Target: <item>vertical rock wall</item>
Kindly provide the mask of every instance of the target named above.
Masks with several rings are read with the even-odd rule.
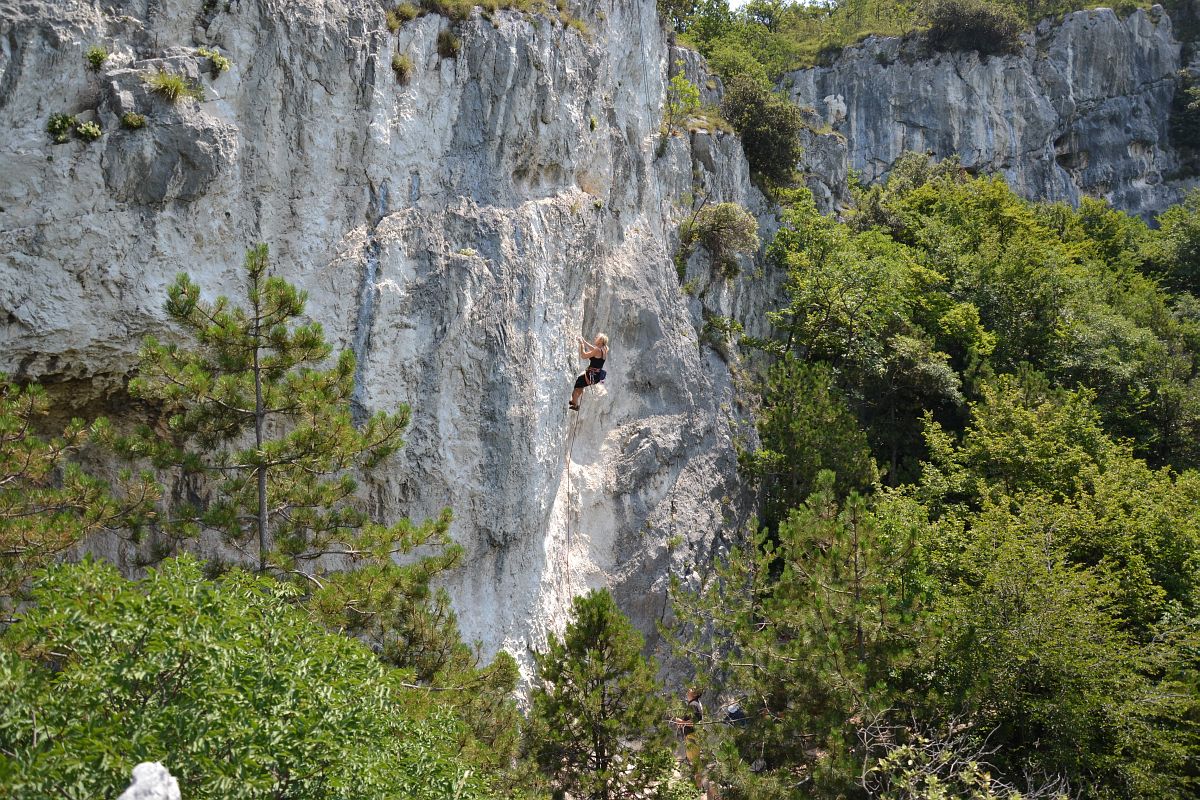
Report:
[[[238,294],[241,258],[248,244],[267,241],[278,272],[309,291],[309,315],[359,358],[358,404],[366,412],[411,403],[414,418],[401,455],[371,482],[369,500],[384,519],[455,510],[453,536],[467,548],[465,564],[448,582],[466,638],[523,655],[562,622],[572,593],[607,584],[648,633],[663,613],[667,571],[706,560],[722,529],[747,509],[736,471],[730,369],[696,334],[710,308],[725,313],[765,300],[771,282],[748,268],[734,285],[717,279],[696,259],[688,273],[704,287],[693,297],[681,292],[673,256],[676,226],[697,186],[765,213],[733,136],[675,136],[659,149],[659,121],[670,54],[650,0],[608,0],[572,10],[590,27],[585,35],[547,17],[503,11],[457,23],[429,14],[388,32],[382,2],[359,0],[136,0],[100,2],[23,0],[0,23],[0,288],[0,370],[56,383],[76,404],[115,403],[144,334],[170,334],[162,307],[165,288],[177,271],[188,270],[208,293]],[[607,388],[588,391],[577,419],[565,404],[576,369],[575,337],[604,331],[612,337]],[[205,86],[205,100],[172,103],[145,88],[144,77],[164,66]],[[102,123],[100,140],[52,145],[44,126],[57,111]],[[199,47],[218,47],[233,67],[214,79]],[[450,27],[462,42],[458,58],[438,56],[437,37]],[[100,72],[88,71],[82,53],[96,43],[113,53]],[[414,65],[407,84],[392,74],[392,54],[408,54]],[[124,544],[94,545],[132,568],[136,554]],[[147,117],[140,131],[121,127],[127,111]]]
[[[1120,18],[1109,8],[1068,14],[1060,24],[1043,23],[1024,38],[1021,53],[1011,56],[982,56],[977,52],[929,54],[920,39],[872,38],[844,52],[833,65],[794,72],[784,78],[796,103],[814,109],[818,127],[827,126],[833,132],[811,142],[809,167],[818,197],[833,205],[843,194],[838,178],[847,168],[858,170],[866,183],[880,178],[903,151],[929,152],[941,159],[957,153],[968,168],[1003,175],[1017,191],[1029,198],[1078,202],[1082,195],[1103,197],[1122,210],[1148,216],[1179,200],[1184,190],[1197,184],[1197,176],[1184,171],[1169,134],[1172,100],[1178,88],[1182,49],[1163,10],[1158,6]]]

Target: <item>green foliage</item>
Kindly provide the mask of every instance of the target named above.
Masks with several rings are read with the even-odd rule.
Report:
[[[204,91],[202,86],[194,85],[181,75],[160,69],[158,72],[145,74],[142,79],[151,90],[160,94],[172,103],[191,98],[198,101],[204,100]]]
[[[214,78],[229,70],[231,66],[230,60],[219,52],[216,48],[200,48],[196,50],[196,55],[202,58],[210,59],[212,75]]]
[[[835,384],[833,371],[824,364],[803,363],[788,355],[770,368],[763,391],[763,405],[758,416],[757,424],[761,446],[744,465],[762,480],[763,523],[773,529],[786,519],[789,510],[802,504],[816,489],[817,476],[824,470],[832,470],[836,477],[835,488],[839,495],[868,488],[878,480],[878,473],[870,452],[866,436]]]
[[[911,725],[879,726],[867,732],[866,742],[872,749],[881,751],[875,761],[867,767],[860,782],[868,797],[879,797],[888,800],[950,800],[954,798],[970,798],[974,800],[1022,800],[1026,798],[1069,799],[1069,789],[1062,780],[1051,778],[1045,783],[1023,792],[1009,783],[996,779],[993,774],[994,768],[987,760],[991,754],[988,748],[973,741],[960,727],[946,732],[927,733],[914,729]]]
[[[531,696],[535,726],[531,744],[538,764],[556,787],[577,797],[601,800],[649,796],[646,789],[665,788],[673,762],[667,741],[666,705],[657,693],[655,662],[642,657],[643,638],[619,611],[607,590],[595,590],[572,601],[572,617],[561,639],[551,632],[546,650],[535,655],[538,683]],[[627,744],[631,741],[641,742],[636,751]]]
[[[144,127],[146,123],[146,116],[133,112],[125,112],[121,118],[122,126],[127,129],[134,130],[140,129]]]
[[[1196,502],[1196,473],[1174,476],[1169,469],[1153,470],[1105,435],[1088,391],[1064,392],[1022,383],[1007,375],[982,387],[982,400],[971,406],[970,424],[959,440],[929,421],[927,433],[931,455],[918,491],[930,510],[960,524],[987,508],[1041,509],[1031,520],[1069,513],[1071,523],[1060,526],[1054,536],[1063,553],[1079,565],[1104,568],[1118,583],[1112,605],[1128,628],[1145,633],[1172,603],[1192,604],[1200,598],[1200,521],[1189,512]],[[1027,524],[1010,519],[1008,525],[1016,531]]]
[[[974,518],[965,557],[973,568],[962,585],[943,599],[935,613],[943,633],[935,680],[940,692],[969,711],[982,730],[1001,730],[1005,747],[995,757],[1002,774],[1026,772],[1067,775],[1086,796],[1172,797],[1185,779],[1188,753],[1199,742],[1194,716],[1200,705],[1174,677],[1162,678],[1159,661],[1178,658],[1178,652],[1153,641],[1139,646],[1113,610],[1121,590],[1107,570],[1079,566],[1066,557],[1057,526],[1070,523],[1070,510],[1059,505],[1028,504],[1017,514],[995,506]]]
[[[1077,212],[1061,205],[1037,205],[1021,200],[999,179],[967,177],[956,164],[934,165],[923,155],[901,158],[886,183],[858,193],[859,207],[849,227],[817,214],[807,193],[795,194],[770,252],[774,262],[788,270],[789,305],[771,316],[785,339],[781,345],[806,361],[823,361],[836,367],[839,385],[871,436],[872,446],[892,482],[911,476],[922,445],[919,418],[927,408],[942,419],[961,418],[962,399],[987,372],[1014,372],[1032,366],[1056,386],[1093,388],[1106,431],[1135,441],[1139,455],[1181,467],[1197,463],[1194,443],[1197,429],[1196,320],[1185,298],[1171,298],[1142,272],[1169,268],[1173,226],[1164,235],[1093,200],[1084,201]]]
[[[330,363],[331,350],[318,323],[302,323],[307,295],[269,272],[267,247],[261,244],[247,252],[245,306],[224,297],[203,301],[200,287],[181,273],[168,290],[167,312],[194,339],[191,347],[146,339],[129,393],[157,411],[157,424],[140,426],[132,436],[114,438],[113,444],[131,457],[147,459],[173,480],[205,487],[176,502],[160,525],[166,533],[183,540],[211,530],[258,562],[259,569],[297,577],[310,592],[309,608],[333,627],[369,634],[408,597],[425,597],[429,578],[456,563],[462,551],[448,542],[449,512],[418,525],[404,518],[390,525],[378,524],[356,499],[356,472],[376,468],[402,445],[401,435],[411,414],[404,406],[395,415],[378,412],[357,427],[350,418],[355,358],[345,351]],[[425,545],[437,554],[396,565],[393,559]]]
[[[768,89],[771,85],[766,66],[762,64],[752,50],[742,42],[737,40],[728,41],[721,40],[713,44],[707,56],[708,66],[727,81],[741,75]]]
[[[490,797],[485,775],[458,750],[463,725],[424,691],[406,688],[404,672],[383,667],[365,645],[323,630],[289,602],[290,587],[235,572],[216,582],[203,580],[199,563],[183,559],[166,563],[141,582],[125,581],[110,567],[92,563],[57,568],[37,581],[32,610],[5,633],[0,650],[0,778],[10,797],[114,798],[127,785],[131,768],[143,760],[161,760],[194,798],[465,798]]]
[[[406,22],[411,21],[419,16],[421,10],[411,3],[406,2],[402,2],[395,7],[394,12],[401,22]]]
[[[932,0],[927,9],[928,29],[925,35],[928,43],[934,50],[978,50],[984,54],[1000,54],[1016,52],[1020,47],[1019,35],[1023,27],[1022,21],[1013,10],[1004,5],[986,0]]]
[[[84,141],[89,142],[97,141],[102,134],[102,129],[98,122],[92,121],[79,123],[75,130],[77,136]]]
[[[737,203],[720,203],[713,205],[704,205],[681,229],[681,242],[686,248],[698,241],[710,253],[714,265],[727,277],[733,277],[738,273],[737,256],[750,255],[758,250],[757,220]]]
[[[47,124],[47,132],[51,137],[55,143],[64,143],[68,141],[72,132],[77,124],[76,118],[72,115],[61,113],[56,113],[51,116]]]
[[[461,41],[450,29],[444,29],[439,32],[437,39],[437,50],[440,57],[445,58],[456,58],[460,52],[461,48]]]
[[[961,404],[961,379],[938,341],[957,334],[966,340],[953,342],[963,357],[970,360],[991,343],[975,318],[976,308],[940,296],[943,282],[938,276],[916,263],[904,247],[875,231],[855,235],[846,226],[818,214],[808,192],[798,192],[769,251],[774,261],[788,270],[788,306],[768,316],[786,337],[783,346],[804,361],[836,364],[839,385],[870,435],[873,452],[888,467],[887,478],[893,485],[915,468],[904,456],[922,441],[918,416],[924,408],[952,411]]]
[[[693,657],[700,673],[751,712],[748,721],[706,732],[722,797],[745,798],[828,797],[999,797],[1174,798],[1195,793],[1200,776],[1190,758],[1200,745],[1200,484],[1197,439],[1200,302],[1162,287],[1188,287],[1196,199],[1163,214],[1159,231],[1086,197],[1078,207],[1023,202],[999,180],[969,177],[957,163],[906,155],[883,184],[860,190],[848,224],[818,215],[806,190],[779,192],[787,206],[768,256],[787,273],[787,304],[769,315],[777,335],[754,343],[769,357],[759,419],[760,450],[743,457],[743,466],[762,479],[765,533],[738,546],[699,595],[675,590],[677,652]],[[890,489],[874,485],[872,456],[885,466]]]
[[[136,479],[126,474],[119,476],[119,488],[116,496],[107,483],[85,473],[73,459],[106,428],[103,420],[89,425],[75,418],[53,436],[40,436],[35,431],[47,425],[52,409],[45,391],[38,385],[19,386],[0,374],[0,564],[0,607],[8,608],[8,602],[34,572],[95,531],[125,527],[135,523],[138,512],[145,511],[156,497],[156,487],[145,478]]]
[[[102,45],[93,45],[87,49],[84,55],[90,69],[94,71],[99,71],[103,66],[109,57],[108,51]]]
[[[1173,287],[1200,296],[1200,189],[1194,189],[1186,196],[1183,202],[1166,210],[1158,219],[1160,226],[1159,246],[1162,256],[1162,272]]]
[[[700,104],[700,97],[698,88],[688,80],[681,70],[682,62],[676,62],[677,71],[668,84],[663,126],[667,135],[680,132],[683,125],[693,113],[699,110]]]
[[[413,69],[413,63],[411,58],[408,54],[395,53],[392,58],[391,65],[394,73],[398,81],[402,84],[406,84],[410,81]]]
[[[752,170],[773,181],[785,183],[791,180],[802,151],[799,136],[804,127],[800,109],[785,96],[768,90],[752,78],[736,75],[728,79],[721,112],[741,137],[743,148]]]
[[[674,27],[680,39],[705,55],[710,65],[727,81],[740,74],[759,82],[777,81],[787,72],[828,62],[847,48],[872,35],[898,37],[920,32],[935,22],[938,28],[933,38],[950,49],[981,49],[986,52],[1002,52],[1017,45],[1016,35],[1043,19],[1096,5],[1076,0],[949,0],[932,4],[893,0],[839,0],[827,3],[797,3],[784,0],[752,0],[733,11],[726,0],[658,0],[659,14]],[[1144,0],[1126,0],[1116,5],[1119,14],[1151,6]],[[982,38],[970,39],[969,31],[979,32]],[[1172,10],[1172,19],[1186,18]]]
[[[720,758],[716,779],[726,787],[722,798],[787,798],[795,780],[803,778],[813,797],[837,796],[851,787],[857,772],[854,753],[856,726],[898,701],[902,675],[925,636],[915,616],[921,605],[922,583],[915,547],[919,521],[896,512],[884,517],[870,511],[864,499],[854,494],[840,507],[833,495],[833,473],[825,472],[816,480],[817,491],[771,534],[764,532],[730,554],[703,592],[694,594],[675,587],[671,595],[681,623],[682,650],[692,655],[697,669],[715,678],[741,697],[744,725],[709,728],[707,748]]]

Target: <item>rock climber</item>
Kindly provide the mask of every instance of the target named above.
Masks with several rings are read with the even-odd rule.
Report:
[[[703,779],[699,763],[700,753],[700,748],[697,736],[696,726],[703,721],[704,712],[700,699],[703,691],[697,687],[689,687],[686,693],[686,710],[683,716],[675,717],[672,721],[675,725],[678,738],[682,747],[682,755],[687,761],[692,771],[692,776],[699,788]]]
[[[580,398],[585,388],[604,381],[606,376],[606,372],[603,367],[608,354],[608,337],[602,333],[596,336],[594,343],[590,343],[581,337],[578,339],[580,359],[590,359],[588,368],[575,381],[574,388],[569,405],[570,409],[578,411]]]

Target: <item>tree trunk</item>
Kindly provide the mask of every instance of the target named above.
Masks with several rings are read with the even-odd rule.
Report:
[[[256,469],[257,479],[258,510],[257,515],[259,562],[259,572],[266,571],[267,533],[267,521],[266,465],[263,459],[262,448],[264,439],[265,411],[262,384],[262,373],[260,363],[260,329],[262,317],[259,277],[257,272],[253,275],[254,287],[254,307],[253,366],[255,386],[255,423],[256,449],[260,462]]]

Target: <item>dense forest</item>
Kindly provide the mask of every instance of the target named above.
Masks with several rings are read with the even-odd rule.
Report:
[[[757,257],[785,286],[764,338],[740,337],[741,320],[720,322],[722,355],[739,360],[754,424],[739,467],[759,498],[756,516],[700,581],[675,581],[662,631],[671,663],[688,665],[693,702],[687,706],[605,590],[575,597],[572,619],[538,651],[527,704],[517,705],[518,664],[504,652],[488,663],[461,636],[447,595],[430,587],[463,556],[449,536],[452,509],[431,520],[381,524],[360,501],[359,482],[402,448],[409,408],[359,418],[353,411],[354,356],[333,351],[320,325],[305,317],[305,292],[274,275],[265,244],[247,252],[242,296],[205,301],[203,287],[180,274],[163,301],[185,339],[144,342],[122,420],[63,420],[44,386],[0,381],[0,795],[16,798],[116,798],[138,761],[162,760],[193,798],[854,798],[1176,798],[1200,796],[1200,190],[1149,224],[1089,198],[1076,207],[1023,200],[998,177],[969,174],[955,159],[906,154],[880,184],[854,187],[851,208],[823,216],[795,173],[799,113],[771,81],[870,33],[920,34],[947,48],[986,29],[999,52],[1030,22],[1070,8],[940,0],[920,9],[883,0],[813,6],[754,0],[740,12],[717,0],[659,6],[681,41],[699,47],[727,83],[721,117],[741,135],[757,182],[781,211],[782,227]],[[692,217],[683,246],[706,248],[726,280],[736,279],[736,253],[752,248],[755,223],[741,210],[717,206]],[[131,580],[97,559],[70,557],[79,543],[100,534],[144,545],[146,577]],[[699,113],[696,88],[676,79],[665,133]],[[239,557],[198,559],[207,541]]]

